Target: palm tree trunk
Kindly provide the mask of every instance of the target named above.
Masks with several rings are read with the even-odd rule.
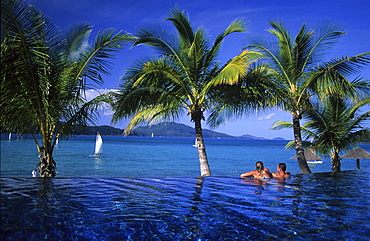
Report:
[[[45,137],[43,143],[44,143],[44,147],[40,148],[39,153],[40,162],[36,165],[39,169],[39,176],[42,177],[55,177],[57,173],[55,170],[56,168],[56,164],[52,156],[53,151],[53,147],[51,145],[51,141],[49,140]]]
[[[340,158],[338,154],[338,152],[334,152],[333,156],[332,157],[332,163],[331,161],[332,167],[332,171],[335,172],[340,172],[341,170],[340,166],[341,168]]]
[[[39,176],[42,177],[55,177],[57,173],[55,170],[56,168],[56,164],[52,156],[47,154],[48,155],[44,155],[40,156],[40,161],[37,165],[39,169]]]
[[[293,115],[293,124],[294,138],[296,145],[296,152],[299,168],[301,173],[305,174],[307,173],[311,173],[311,171],[309,167],[308,166],[306,159],[304,155],[304,149],[303,149],[301,133],[300,126],[300,119],[299,115]]]
[[[198,152],[198,156],[200,164],[200,168],[201,176],[211,176],[211,174],[205,147],[201,124],[201,118],[194,118],[196,136]]]

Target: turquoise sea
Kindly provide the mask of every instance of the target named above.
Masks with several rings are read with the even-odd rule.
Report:
[[[199,177],[199,166],[193,138],[159,138],[117,137],[103,136],[104,150],[102,158],[89,157],[94,151],[94,136],[81,136],[59,141],[60,147],[54,151],[58,174],[56,178],[31,178],[31,171],[38,161],[35,147],[31,139],[8,141],[4,135],[1,144],[1,175],[0,179],[1,207],[0,240],[197,240],[369,240],[370,226],[370,181],[370,160],[361,160],[361,170],[356,170],[355,160],[343,159],[341,172],[334,175],[330,172],[331,165],[328,157],[324,157],[324,163],[311,166],[312,174],[299,174],[297,161],[289,158],[295,155],[294,150],[284,150],[285,141],[271,141],[206,139],[206,147],[212,173],[211,177]],[[254,169],[255,161],[264,161],[266,167],[274,170],[279,162],[286,162],[293,177],[285,180],[270,179],[266,180],[240,179],[239,173]],[[362,148],[370,152],[370,144],[361,144]]]
[[[194,139],[190,138],[140,137],[103,136],[103,153],[102,158],[92,158],[88,156],[94,154],[95,136],[75,136],[68,139],[59,141],[59,148],[55,148],[54,156],[57,166],[58,177],[196,177],[200,175],[197,148],[193,147]],[[243,172],[255,169],[255,162],[262,161],[271,171],[275,171],[278,163],[284,161],[287,165],[287,170],[294,174],[300,174],[296,159],[289,159],[295,155],[295,150],[283,148],[288,141],[265,140],[218,139],[206,139],[205,144],[212,176],[238,176]],[[7,140],[4,134],[1,143],[1,177],[29,177],[38,161],[36,148],[34,142],[30,139],[24,139],[16,140],[16,136],[11,142]],[[331,172],[330,157],[322,157],[324,160],[323,164],[316,164],[310,165],[312,172]],[[356,161],[351,159],[342,159],[342,170],[356,170]],[[361,168],[370,168],[370,160],[361,160]],[[370,152],[370,144],[360,144],[361,147]]]

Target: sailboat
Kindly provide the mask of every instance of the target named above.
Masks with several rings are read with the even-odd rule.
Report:
[[[96,137],[95,147],[95,151],[94,155],[90,155],[90,157],[101,157],[101,155],[103,152],[103,143],[101,135],[98,133]]]
[[[8,138],[9,142],[10,140],[11,142],[12,134],[10,131]]]

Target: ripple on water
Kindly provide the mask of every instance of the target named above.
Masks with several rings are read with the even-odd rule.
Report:
[[[60,178],[51,179],[31,178],[1,178],[1,240],[31,240],[48,239],[97,240],[213,240],[273,240],[277,239],[292,240],[304,240],[308,239],[323,240],[328,239],[345,240],[346,236],[358,240],[365,240],[370,230],[368,213],[369,209],[369,192],[368,171],[352,171],[333,175],[329,173],[322,174],[296,175],[284,182],[274,180],[260,181],[230,177],[182,178]]]

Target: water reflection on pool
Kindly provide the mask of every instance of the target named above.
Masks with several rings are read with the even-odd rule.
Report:
[[[370,232],[369,203],[369,170],[343,172],[335,176],[330,173],[303,175],[296,175],[284,182],[276,180],[257,181],[232,177],[182,178],[57,178],[53,179],[31,178],[1,178],[1,240],[38,240],[43,239],[62,240],[348,240],[366,240]]]

